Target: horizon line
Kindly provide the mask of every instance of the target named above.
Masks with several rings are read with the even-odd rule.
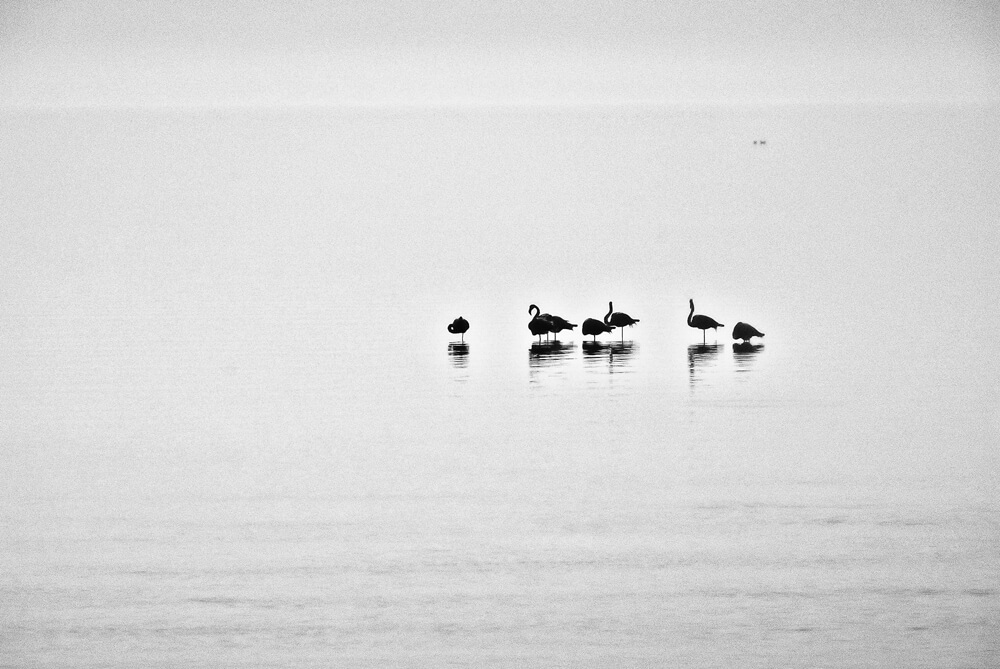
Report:
[[[468,99],[461,98],[432,100],[320,100],[197,101],[193,100],[163,101],[140,101],[118,102],[106,100],[75,102],[0,102],[0,110],[8,111],[173,110],[327,109],[483,109],[520,108],[533,109],[602,108],[665,108],[712,107],[877,106],[937,106],[986,107],[1000,105],[1000,98],[971,98],[858,98],[854,99],[834,98],[780,98],[764,100],[744,99],[725,100],[712,98],[676,100],[668,99],[516,99],[512,100]]]

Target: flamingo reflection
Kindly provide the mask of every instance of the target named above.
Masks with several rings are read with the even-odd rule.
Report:
[[[711,345],[703,344],[696,344],[688,346],[689,380],[692,387],[698,382],[704,380],[701,378],[705,373],[715,362],[723,348],[722,344],[715,344]]]
[[[529,367],[530,381],[535,384],[545,378],[558,377],[564,374],[563,366],[575,349],[575,344],[564,344],[556,341],[531,344],[529,351]]]
[[[533,343],[529,350],[529,365],[534,368],[550,367],[560,362],[564,361],[575,348],[575,344],[566,344],[556,341],[549,341],[551,342]]]
[[[448,344],[448,353],[451,363],[457,368],[464,368],[468,366],[469,345],[465,343],[453,342]]]
[[[612,343],[594,342],[586,342],[582,344],[585,368],[594,370],[606,367],[609,373],[630,371],[631,363],[634,354],[638,351],[638,346],[632,342],[616,342]]]
[[[732,343],[733,356],[737,372],[745,372],[751,370],[756,357],[764,348],[764,344],[753,344],[749,342]]]

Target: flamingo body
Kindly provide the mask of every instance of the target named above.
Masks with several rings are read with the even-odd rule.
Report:
[[[750,324],[742,322],[738,322],[734,327],[732,334],[733,339],[740,339],[747,343],[753,336],[761,337],[765,336],[764,333],[760,332]]]
[[[529,307],[529,314],[534,313],[532,319],[528,322],[528,327],[532,334],[539,337],[543,334],[547,334],[552,331],[552,325],[549,319],[550,315],[546,314],[542,315],[539,308],[532,303]]]
[[[687,319],[687,324],[691,327],[703,330],[703,344],[707,329],[716,329],[725,325],[719,323],[709,316],[698,314],[694,314],[694,305],[693,300],[689,300],[691,310]]]
[[[635,319],[623,312],[613,312],[613,303],[609,300],[609,311],[604,318],[604,324],[622,328],[626,326],[631,326],[639,322],[639,319]],[[622,330],[622,342],[624,339],[624,330]]]
[[[468,321],[462,317],[457,317],[452,323],[447,326],[448,331],[453,334],[458,334],[462,335],[462,340],[464,343],[464,333],[468,331],[470,325]]]
[[[607,324],[594,318],[587,318],[582,325],[582,334],[586,336],[593,336],[595,342],[597,335],[613,331],[616,326]]]
[[[562,317],[549,315],[548,319],[551,325],[551,330],[553,334],[557,334],[563,330],[572,330],[578,325],[569,322]]]

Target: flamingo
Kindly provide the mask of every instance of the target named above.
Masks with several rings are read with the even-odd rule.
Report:
[[[448,331],[453,334],[462,334],[462,341],[464,344],[464,333],[467,332],[470,326],[468,321],[462,317],[457,317],[452,323],[447,326]]]
[[[691,310],[687,319],[687,324],[691,327],[703,330],[703,345],[705,342],[705,335],[708,328],[714,329],[725,326],[712,318],[701,314],[694,315],[694,305],[693,300],[689,300]]]
[[[572,331],[577,325],[569,322],[564,318],[557,316],[543,314],[542,317],[547,317],[551,325],[551,330],[554,335],[558,335],[559,332],[567,329]]]
[[[533,317],[529,322],[528,327],[532,334],[539,337],[539,341],[542,334],[547,334],[552,331],[552,325],[549,314],[540,315],[540,309],[532,303],[529,307],[529,315],[534,311]]]
[[[586,336],[592,335],[595,342],[597,334],[602,334],[606,332],[610,333],[615,329],[615,325],[608,325],[594,318],[588,318],[583,322],[582,329],[582,334]]]
[[[541,313],[538,317],[549,324],[549,329],[546,333],[546,343],[549,339],[549,334],[554,332],[553,314],[547,313]]]
[[[622,328],[625,326],[631,326],[639,322],[639,319],[634,319],[627,314],[622,312],[613,312],[613,303],[609,300],[609,312],[604,316],[604,324]],[[624,330],[622,330],[622,343],[624,340]]]
[[[764,333],[760,332],[750,324],[742,322],[738,322],[734,327],[732,334],[733,339],[740,339],[747,343],[753,336],[761,337],[765,336]]]

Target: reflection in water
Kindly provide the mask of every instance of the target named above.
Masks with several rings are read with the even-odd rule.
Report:
[[[564,344],[557,341],[538,343],[533,344],[529,350],[529,369],[532,382],[538,381],[540,374],[548,374],[561,375],[556,371],[575,349],[575,344]]]
[[[582,344],[584,355],[584,364],[587,369],[595,369],[606,366],[609,373],[628,371],[634,353],[638,350],[638,346],[631,342],[620,343],[586,342]]]
[[[604,356],[609,354],[611,348],[610,344],[602,342],[591,341],[582,343],[582,348],[584,356],[584,360],[587,361],[599,356]]]
[[[707,368],[711,366],[718,357],[723,348],[723,344],[695,344],[688,347],[688,354],[690,378],[690,384],[693,385],[700,380]]]
[[[751,370],[755,359],[758,353],[763,350],[764,344],[753,344],[749,342],[742,342],[732,344],[734,360],[737,372],[743,372]]]
[[[628,371],[633,354],[638,350],[638,346],[631,342],[619,343],[613,343],[610,345],[611,353],[610,351],[609,371],[614,372]]]
[[[448,346],[448,355],[453,365],[457,368],[466,368],[468,364],[469,344],[452,342]]]
[[[558,341],[551,341],[549,342],[537,343],[533,344],[529,350],[529,365],[533,368],[549,367],[554,365],[565,359],[575,348],[574,344],[564,344]]]

